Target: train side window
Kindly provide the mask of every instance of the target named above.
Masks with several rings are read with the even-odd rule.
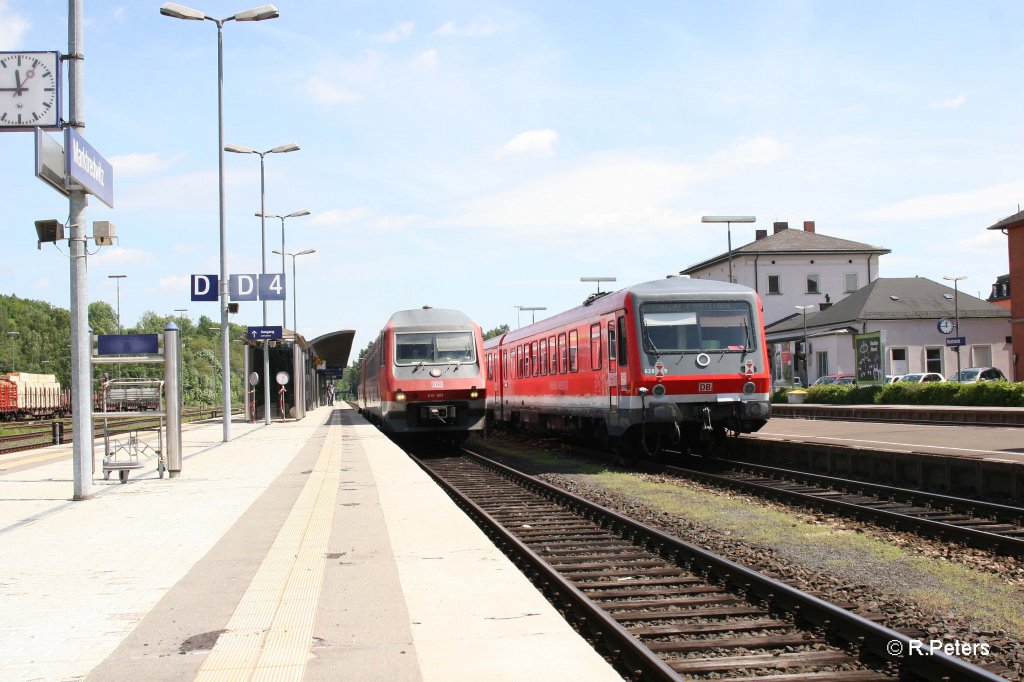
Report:
[[[616,361],[616,353],[617,349],[616,342],[616,335],[614,322],[608,322],[608,354],[610,366],[615,359]]]
[[[558,374],[558,362],[556,340],[556,336],[550,336],[548,340],[548,344],[550,355],[549,374]]]
[[[578,372],[578,333],[576,329],[569,331],[569,372]]]
[[[543,376],[547,375],[548,355],[547,340],[542,338],[539,342],[539,348],[540,374]]]
[[[493,353],[487,353],[487,379],[493,381],[494,377],[494,357]]]
[[[539,370],[538,342],[534,340],[531,344],[531,354],[532,376],[538,376]]]
[[[625,366],[627,363],[627,344],[625,324],[625,317],[618,317],[617,321],[618,361],[619,366]]]
[[[503,381],[507,381],[509,374],[509,362],[508,353],[507,349],[502,351],[503,363]]]
[[[592,370],[600,370],[602,361],[601,344],[602,336],[600,323],[591,325],[590,346],[591,366]]]
[[[568,369],[568,360],[566,336],[565,332],[558,335],[559,366],[559,373],[565,374]]]

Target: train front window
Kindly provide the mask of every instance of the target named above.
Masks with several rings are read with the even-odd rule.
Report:
[[[643,347],[647,353],[658,355],[669,353],[712,351],[749,351],[755,348],[750,306],[742,301],[649,303],[641,306],[640,314]]]
[[[467,331],[447,332],[396,333],[395,337],[396,341],[396,365],[471,363],[475,361],[475,352],[473,334]]]

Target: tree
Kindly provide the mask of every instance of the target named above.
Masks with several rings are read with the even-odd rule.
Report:
[[[501,335],[509,332],[511,327],[507,324],[503,324],[488,331],[484,333],[483,340],[487,340]]]

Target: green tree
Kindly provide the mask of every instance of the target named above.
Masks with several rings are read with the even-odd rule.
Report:
[[[485,341],[486,340],[496,337],[509,332],[511,327],[507,324],[504,324],[499,326],[485,332],[483,337]]]

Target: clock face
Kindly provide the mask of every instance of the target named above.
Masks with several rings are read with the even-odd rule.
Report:
[[[939,331],[944,334],[948,334],[952,332],[954,327],[953,323],[950,319],[946,318],[941,318],[938,322],[937,326]]]
[[[59,127],[59,80],[60,70],[58,53],[49,52],[29,52],[25,53],[0,53],[0,129],[43,127],[47,128]]]

